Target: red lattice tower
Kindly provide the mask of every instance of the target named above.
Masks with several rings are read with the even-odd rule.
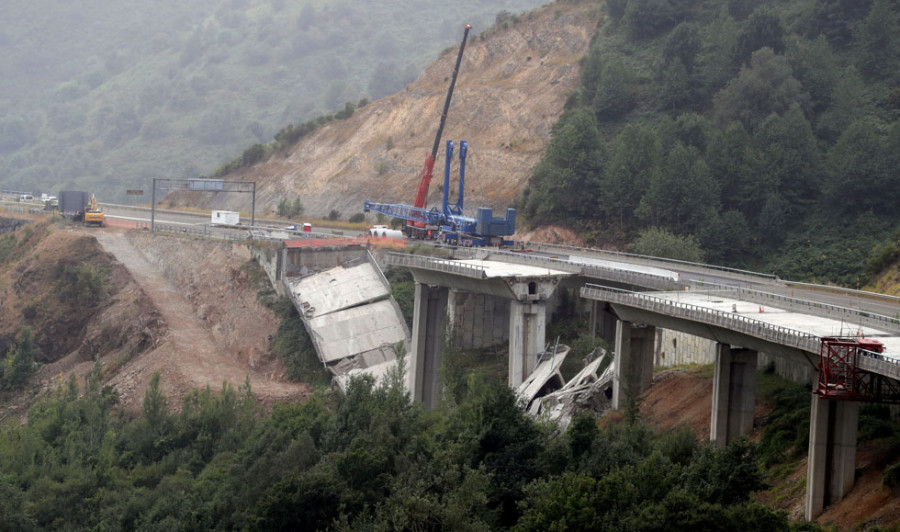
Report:
[[[872,357],[880,359],[885,346],[876,340],[859,337],[854,338],[836,337],[823,337],[821,342],[818,386],[815,393],[826,399],[884,403],[900,403],[900,385],[888,378],[860,369],[859,362],[862,357]]]

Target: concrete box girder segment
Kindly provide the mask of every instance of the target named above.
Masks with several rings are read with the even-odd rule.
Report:
[[[442,359],[443,326],[449,289],[491,295],[510,300],[509,380],[510,386],[519,386],[534,368],[537,354],[544,348],[546,321],[546,300],[552,296],[561,279],[573,275],[567,272],[529,265],[501,263],[487,260],[450,260],[414,255],[388,254],[387,259],[388,264],[410,268],[417,284],[412,338],[413,354],[411,364],[414,398],[422,400],[428,406],[434,405],[439,398],[438,370]]]
[[[333,375],[341,388],[346,389],[350,374],[368,374],[378,378],[384,377],[390,365],[395,363],[394,346],[407,340],[409,332],[399,307],[390,295],[389,285],[374,260],[368,254],[336,267],[301,278],[283,277],[283,287],[297,309],[315,347],[318,357]]]

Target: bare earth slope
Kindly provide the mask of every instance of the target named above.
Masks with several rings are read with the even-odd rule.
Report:
[[[192,293],[189,286],[181,286],[171,281],[138,250],[122,232],[106,231],[96,233],[98,241],[124,265],[146,293],[168,325],[168,329],[157,348],[132,360],[109,382],[118,389],[125,406],[139,406],[152,372],[161,371],[161,384],[172,404],[177,407],[185,393],[194,388],[209,386],[217,392],[226,381],[236,388],[248,377],[254,394],[264,403],[282,400],[296,400],[307,396],[310,390],[305,384],[287,382],[274,361],[260,362],[260,355],[269,334],[274,331],[274,320],[259,309],[250,307],[255,304],[255,295],[231,290],[227,300],[217,291],[209,290],[216,301],[218,319],[210,326],[186,297]],[[232,287],[232,279],[222,279],[239,260],[222,256],[218,262],[204,263],[202,259],[210,250],[227,244],[171,239],[149,235],[145,239],[158,240],[172,248],[181,248],[181,253],[173,252],[167,259],[174,269],[196,272],[224,290]],[[244,320],[256,334],[243,331],[231,336],[221,334],[223,329],[235,330],[235,322]],[[255,345],[246,348],[256,353],[255,358],[237,346],[239,341]],[[212,303],[195,294],[199,306],[209,309]],[[253,322],[254,311],[267,324]],[[154,249],[149,242],[143,241],[144,247]],[[250,358],[257,362],[251,367]]]
[[[527,180],[531,167],[538,161],[567,99],[579,77],[579,60],[586,52],[599,16],[596,2],[555,3],[479,35],[483,28],[473,29],[466,47],[443,136],[443,140],[468,141],[466,210],[481,206],[503,209],[512,205]],[[458,49],[451,48],[404,91],[359,108],[351,118],[332,122],[298,143],[288,155],[277,154],[261,164],[225,178],[257,180],[257,209],[272,210],[283,197],[299,197],[310,216],[323,217],[334,208],[345,216],[362,211],[363,201],[412,204],[426,154],[431,151]],[[250,209],[250,197],[218,195],[207,205],[212,208]],[[429,206],[440,201],[438,186],[443,177],[444,144],[442,140],[429,196]],[[195,205],[201,198],[189,198]]]

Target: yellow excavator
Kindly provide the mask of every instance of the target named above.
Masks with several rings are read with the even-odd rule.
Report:
[[[95,225],[102,227],[106,226],[105,219],[105,215],[99,207],[98,203],[93,193],[90,195],[90,202],[85,208],[83,223],[84,226]]]

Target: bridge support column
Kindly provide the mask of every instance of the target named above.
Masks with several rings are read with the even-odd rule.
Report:
[[[711,416],[710,439],[715,442],[717,447],[725,447],[728,442],[750,432],[753,426],[757,361],[758,355],[756,351],[741,348],[735,349],[726,344],[716,344],[715,365],[713,381]]]
[[[649,387],[652,380],[653,362],[655,335],[655,327],[646,325],[639,325],[621,320],[617,322],[613,363],[614,367],[612,409],[618,409],[624,406],[628,396],[635,397]]]
[[[812,397],[810,427],[805,517],[809,521],[821,515],[825,506],[841,500],[853,487],[855,476],[855,465],[859,409],[859,403],[855,402],[826,400],[815,394]]]
[[[445,287],[431,286],[416,282],[410,360],[409,364],[410,386],[413,399],[423,402],[429,408],[434,407],[441,399],[442,390],[439,373],[442,362],[442,355],[444,336],[444,324],[447,306],[449,289]]]
[[[515,389],[529,376],[534,369],[536,363],[537,353],[544,349],[546,322],[546,306],[544,300],[525,302],[514,300],[510,302],[509,365],[508,384]]]

